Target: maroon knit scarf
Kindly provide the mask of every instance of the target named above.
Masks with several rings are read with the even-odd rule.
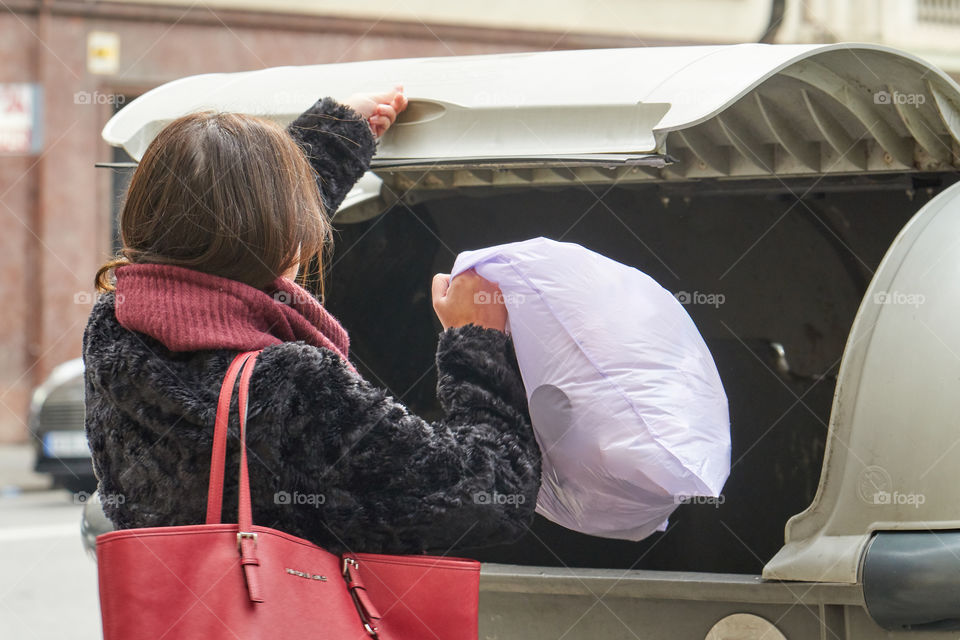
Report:
[[[172,351],[189,351],[209,349],[252,350],[291,341],[303,341],[314,346],[328,348],[348,363],[349,338],[342,326],[307,290],[281,276],[263,290],[229,279],[177,266],[154,264],[132,264],[116,268],[116,318],[122,327],[152,336]]]

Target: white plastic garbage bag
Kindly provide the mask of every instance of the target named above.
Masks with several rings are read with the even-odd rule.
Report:
[[[452,277],[469,268],[500,286],[508,313],[508,322],[527,394],[534,431],[543,454],[542,481],[536,512],[569,529],[604,537],[639,540],[665,525],[669,514],[689,496],[719,496],[731,466],[728,404],[713,359],[691,319],[676,298],[644,273],[579,246],[540,238],[460,253],[451,272]]]

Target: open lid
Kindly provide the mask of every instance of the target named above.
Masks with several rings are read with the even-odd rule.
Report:
[[[876,272],[851,329],[838,376],[819,491],[810,507],[787,522],[785,547],[764,567],[763,577],[773,579],[857,583],[861,554],[874,531],[960,529],[956,492],[960,484],[960,278],[960,184],[955,184],[921,209],[897,236]]]
[[[655,47],[386,60],[265,69],[251,72],[198,75],[167,83],[142,95],[112,117],[103,130],[103,138],[138,160],[159,129],[183,113],[206,109],[246,112],[288,123],[320,97],[383,89],[402,81],[411,104],[380,143],[374,169],[445,171],[444,164],[453,161],[469,164],[488,159],[561,159],[568,167],[579,159],[607,160],[612,167],[632,159],[669,154],[678,162],[664,174],[663,163],[647,163],[639,178],[793,175],[945,168],[954,164],[953,146],[960,134],[960,88],[946,74],[908,53],[870,44],[794,45],[743,44],[723,46]]]

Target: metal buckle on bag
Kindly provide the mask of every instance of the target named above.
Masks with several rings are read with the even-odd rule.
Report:
[[[355,594],[353,588],[349,588],[350,593],[361,619],[362,624],[366,632],[373,638],[379,638],[378,634],[379,628],[373,625],[369,619],[366,611]],[[348,583],[353,582],[352,576],[350,574],[350,567],[359,568],[359,562],[353,558],[348,557],[344,557],[342,568],[343,576]]]
[[[241,541],[245,538],[253,540],[255,548],[257,543],[257,532],[237,532],[237,543],[238,551],[242,552],[242,548]]]

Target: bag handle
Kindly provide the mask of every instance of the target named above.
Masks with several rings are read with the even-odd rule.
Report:
[[[237,546],[250,600],[254,604],[264,602],[257,571],[259,564],[256,554],[257,536],[252,527],[252,510],[245,436],[249,383],[260,350],[241,353],[236,356],[229,366],[220,390],[215,424],[209,483],[206,524],[220,524],[221,515],[227,432],[230,404],[236,379],[240,375],[238,400],[240,431],[241,457],[239,474]]]
[[[249,351],[236,356],[229,366],[220,390],[215,422],[208,491],[208,496],[206,518],[206,524],[219,524],[221,519],[227,432],[231,399],[236,380],[241,368],[250,357],[260,352],[256,351]]]
[[[245,438],[249,383],[259,351],[254,351],[250,357],[244,360],[240,379],[238,403],[239,408],[241,455],[238,500],[238,523],[240,532],[250,532],[252,528],[252,511],[248,469],[247,452]]]
[[[249,383],[259,351],[256,351],[242,361],[242,370],[240,378],[238,403],[239,407],[241,455],[238,497],[238,522],[237,545],[241,557],[240,562],[245,576],[249,599],[253,603],[260,603],[264,602],[257,571],[259,563],[256,553],[257,535],[252,526],[252,511],[245,437]]]

